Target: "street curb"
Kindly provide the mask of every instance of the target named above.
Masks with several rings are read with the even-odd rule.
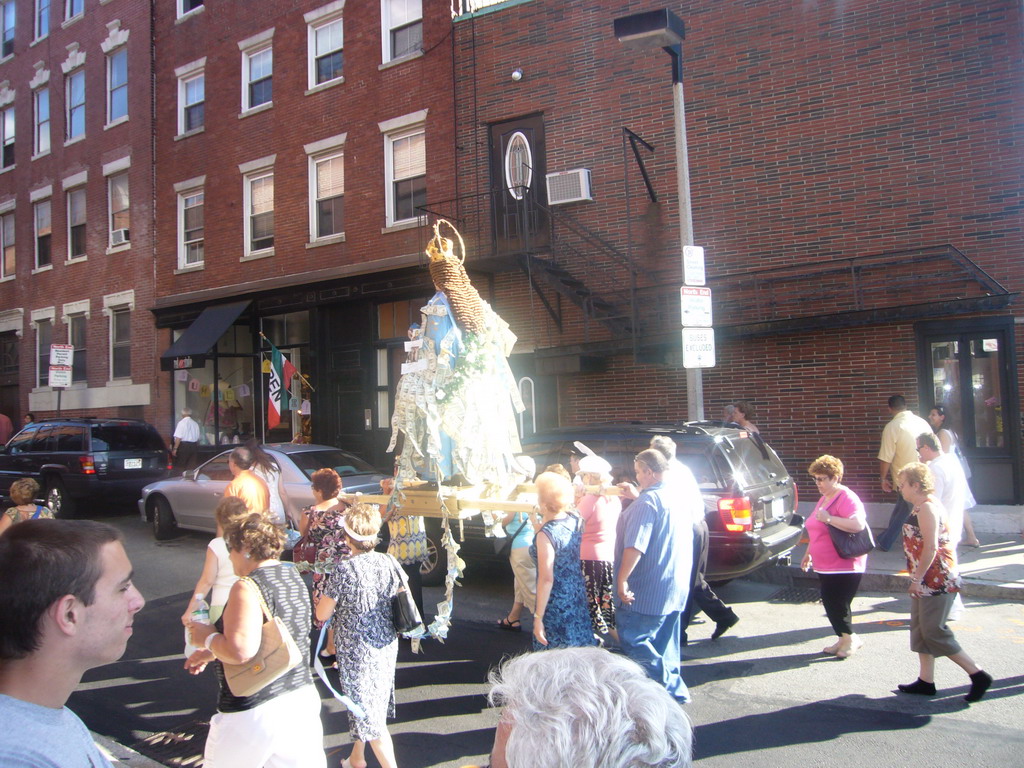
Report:
[[[805,573],[797,566],[768,566],[744,577],[751,581],[787,586],[806,587],[817,587],[818,579],[811,573]],[[999,600],[1024,603],[1024,585],[1010,585],[977,579],[963,579],[963,592],[966,597]],[[906,592],[908,576],[904,575],[866,571],[863,576],[860,586],[860,590],[902,593]]]
[[[92,738],[101,751],[110,761],[115,768],[167,768],[163,765],[117,742],[110,738],[91,731]]]

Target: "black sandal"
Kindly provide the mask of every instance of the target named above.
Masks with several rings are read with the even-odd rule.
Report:
[[[502,630],[518,632],[522,631],[521,622],[520,620],[509,621],[507,616],[497,623],[499,627]]]

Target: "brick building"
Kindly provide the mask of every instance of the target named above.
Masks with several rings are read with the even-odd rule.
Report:
[[[944,402],[975,470],[975,489],[983,502],[1022,501],[1016,292],[1021,291],[1022,47],[1020,3],[1002,0],[965,3],[933,0],[790,3],[762,0],[741,5],[700,1],[670,8],[686,22],[683,61],[695,236],[707,253],[708,284],[713,291],[718,367],[704,371],[704,406],[711,419],[733,398],[754,401],[763,431],[797,476],[820,453],[835,453],[847,463],[849,483],[868,499],[881,500],[875,456],[890,394],[903,393],[916,411]],[[670,58],[662,52],[627,49],[613,35],[613,19],[659,7],[658,3],[485,3],[455,20],[458,165],[464,195],[450,213],[477,235],[478,257],[504,263],[494,277],[495,306],[520,337],[521,368],[535,371],[534,389],[557,401],[557,413],[545,416],[564,425],[609,420],[686,418],[686,384],[679,357],[679,249]],[[561,176],[549,190],[545,175],[577,171]]]
[[[155,27],[157,110],[155,126],[157,251],[155,312],[165,377],[174,381],[161,422],[169,425],[177,408],[188,404],[206,427],[206,441],[222,443],[253,434],[268,440],[290,440],[299,432],[316,441],[344,445],[384,462],[394,381],[408,324],[433,289],[422,263],[427,230],[420,206],[455,196],[450,8],[437,0],[394,0],[364,4],[312,0],[287,4],[183,0],[156,5]],[[261,371],[269,341],[281,349],[309,382],[294,385],[278,429],[266,430],[267,376]]]
[[[4,23],[0,69],[0,109],[3,113],[3,158],[0,173],[0,212],[3,259],[0,265],[0,410],[19,422],[26,411],[44,414],[56,411],[59,399],[49,380],[49,344],[70,344],[75,347],[71,385],[60,392],[64,413],[155,417],[156,364],[150,352],[156,341],[151,315],[153,242],[151,231],[153,182],[151,143],[150,19],[147,5],[124,0],[47,2],[7,0],[1,4]]]

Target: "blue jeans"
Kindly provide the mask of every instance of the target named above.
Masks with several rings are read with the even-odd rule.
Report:
[[[663,616],[654,616],[633,612],[620,605],[616,613],[616,624],[622,649],[627,656],[641,665],[651,678],[661,683],[676,700],[687,704],[690,700],[687,688],[681,676],[681,656],[680,647],[681,611],[676,611]]]
[[[876,544],[877,548],[882,551],[889,551],[898,539],[901,539],[902,535],[903,525],[908,518],[912,510],[911,505],[903,499],[901,495],[892,512],[889,523],[886,529],[878,538]]]

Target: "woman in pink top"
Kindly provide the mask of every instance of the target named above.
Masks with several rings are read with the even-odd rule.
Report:
[[[852,630],[852,601],[858,589],[866,564],[866,555],[851,559],[840,557],[832,543],[829,526],[851,533],[857,532],[866,528],[866,515],[862,502],[854,492],[841,484],[843,465],[840,459],[824,454],[811,464],[808,471],[813,477],[821,496],[806,524],[809,542],[802,566],[804,572],[812,568],[819,578],[822,603],[831,624],[839,639],[835,644],[824,648],[823,652],[845,660],[864,644]]]
[[[614,626],[614,550],[616,525],[621,509],[621,499],[617,496],[601,495],[600,486],[611,486],[611,465],[604,459],[597,456],[588,455],[581,458],[579,477],[582,481],[584,490],[577,503],[577,509],[584,523],[580,555],[588,602],[588,607],[594,632],[600,639],[609,634],[618,642]]]

